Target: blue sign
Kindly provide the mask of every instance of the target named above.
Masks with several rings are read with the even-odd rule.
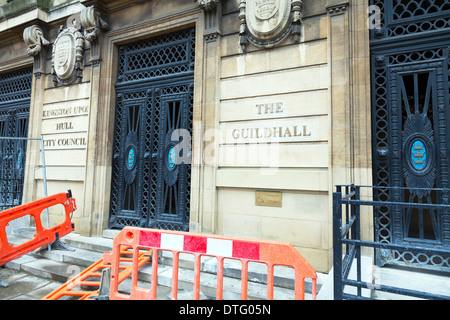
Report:
[[[425,144],[420,140],[416,140],[412,145],[411,150],[411,159],[413,168],[417,170],[423,170],[426,166],[427,156],[427,152]]]
[[[174,149],[173,147],[171,148],[170,149],[168,153],[168,164],[170,168],[173,168],[175,166],[176,154]]]
[[[23,151],[19,150],[17,160],[17,167],[20,168],[22,163],[22,152]]]
[[[130,169],[134,166],[135,160],[135,152],[133,148],[132,147],[129,151],[128,156],[128,165]]]

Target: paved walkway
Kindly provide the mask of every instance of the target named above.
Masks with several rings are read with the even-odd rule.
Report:
[[[55,281],[41,278],[29,274],[23,271],[19,271],[7,268],[0,268],[0,280],[8,284],[7,288],[0,287],[0,300],[39,300],[46,296],[47,294],[60,287],[63,283]]]

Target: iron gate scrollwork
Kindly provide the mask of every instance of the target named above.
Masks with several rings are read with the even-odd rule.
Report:
[[[190,136],[192,132],[193,100],[193,84],[195,49],[195,29],[190,29],[119,47],[118,79],[116,85],[117,97],[112,169],[110,227],[135,226],[187,231],[189,227],[191,156],[189,148],[180,148],[180,142],[185,146],[190,146]]]
[[[373,151],[373,162],[374,184],[379,188],[374,188],[374,200],[448,205],[450,193],[449,187],[450,133],[448,124],[450,120],[450,40],[450,1],[427,0],[404,1],[400,0],[388,1],[372,0],[369,4],[379,6],[381,22],[378,29],[371,29],[371,40]],[[403,244],[417,244],[438,248],[450,248],[450,212],[446,209],[423,209],[401,208],[394,206],[378,206],[374,212],[376,240],[384,243]],[[387,250],[379,249],[376,256],[377,265],[394,264],[412,266],[429,269],[450,271],[449,259],[444,257],[413,253],[409,251]]]
[[[22,204],[25,164],[27,143],[25,139],[14,139],[15,138],[26,138],[28,135],[28,126],[30,106],[32,79],[32,68],[26,68],[24,69],[11,72],[0,75],[0,137],[14,138],[12,139],[0,139],[0,211]]]

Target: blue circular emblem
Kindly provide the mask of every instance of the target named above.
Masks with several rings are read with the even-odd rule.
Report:
[[[22,151],[20,150],[18,151],[17,162],[17,167],[20,168],[22,163]]]
[[[169,149],[168,156],[168,164],[171,169],[175,166],[176,158],[176,154],[173,146]]]
[[[131,148],[128,153],[128,166],[130,169],[133,168],[133,167],[135,163],[135,152],[133,148]]]
[[[419,171],[423,170],[426,166],[427,158],[427,150],[425,144],[420,139],[416,139],[413,143],[411,147],[411,161],[413,168],[414,168]]]

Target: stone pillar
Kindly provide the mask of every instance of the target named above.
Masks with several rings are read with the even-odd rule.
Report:
[[[352,164],[352,178],[354,183],[358,185],[373,185],[372,178],[372,130],[371,125],[372,119],[371,90],[371,78],[370,55],[368,20],[368,6],[366,2],[357,1],[353,1],[350,13],[351,28],[352,32],[350,38],[352,44],[350,49],[351,77],[351,83],[350,92],[352,107],[352,140],[353,145]],[[362,206],[361,209],[361,236],[365,239],[373,239],[374,230],[372,208]],[[361,198],[369,200],[372,196],[372,189],[368,188],[361,188]],[[362,255],[371,255],[373,250],[369,248],[363,248]]]
[[[353,151],[351,141],[352,128],[351,123],[351,106],[350,87],[351,81],[350,77],[351,73],[350,56],[349,3],[346,2],[327,6],[329,18],[328,29],[328,40],[330,80],[329,92],[330,96],[331,138],[331,169],[330,190],[333,190],[335,184],[342,184],[352,182],[351,166],[351,155]]]
[[[94,6],[90,6],[83,10],[80,15],[80,20],[84,30],[84,37],[90,44],[90,53],[89,62],[91,63],[90,74],[91,88],[90,103],[89,139],[87,149],[84,195],[84,213],[81,219],[80,228],[79,232],[84,235],[95,236],[101,236],[102,232],[107,226],[107,215],[105,218],[103,213],[107,211],[108,204],[105,200],[109,198],[109,185],[102,186],[96,182],[101,181],[105,181],[106,167],[102,162],[105,159],[103,153],[107,151],[108,147],[103,145],[104,140],[102,126],[105,119],[102,117],[103,111],[101,110],[102,102],[101,86],[102,78],[102,61],[101,46],[103,38],[103,31],[110,27],[102,18],[98,9]]]
[[[367,6],[357,1],[351,1],[327,6],[329,19],[328,30],[328,45],[331,83],[330,88],[332,131],[332,150],[333,184],[352,183],[370,183],[371,179],[366,176],[367,172],[361,172],[360,168],[365,170],[371,166],[370,111],[370,69],[369,44],[367,24]]]
[[[190,225],[190,231],[197,232],[215,233],[217,226],[217,205],[216,172],[218,164],[218,154],[219,138],[218,134],[219,122],[220,74],[221,55],[220,51],[221,43],[221,31],[222,3],[217,0],[205,0],[199,2],[199,6],[204,9],[204,23],[205,29],[204,33],[203,46],[204,57],[202,62],[203,78],[201,117],[198,119],[194,119],[194,142],[198,142],[197,150],[201,150],[201,154],[198,158],[194,155],[193,166],[196,166],[199,174],[198,196],[198,204],[196,204],[196,210],[191,210]]]
[[[33,138],[40,138],[41,133],[43,102],[43,97],[46,84],[45,79],[46,61],[48,50],[48,46],[50,43],[46,38],[47,29],[42,25],[33,25],[24,29],[23,37],[25,42],[28,46],[27,54],[34,58],[33,71],[32,94],[30,104],[30,110],[28,128],[28,137]],[[41,146],[39,141],[27,141],[27,158],[25,172],[23,196],[23,203],[27,203],[36,199],[36,184],[35,175],[42,176],[42,170],[40,167],[36,173],[36,164],[41,163]]]
[[[329,75],[330,79],[329,90],[330,108],[329,112],[330,120],[330,142],[329,195],[328,200],[330,208],[333,208],[332,194],[335,190],[335,184],[344,184],[352,182],[351,173],[351,163],[350,159],[352,151],[352,147],[350,142],[351,134],[351,115],[350,109],[351,105],[350,96],[350,41],[349,18],[349,2],[335,3],[339,1],[330,0],[327,7],[328,17],[328,55]],[[330,210],[330,216],[328,220],[328,234],[332,235],[333,210]],[[330,268],[333,260],[333,249],[328,251],[329,253]],[[331,235],[328,239],[329,247],[333,248],[333,237]]]
[[[371,156],[371,118],[369,33],[367,27],[367,4],[359,1],[348,1],[330,0],[327,9],[329,18],[328,29],[328,47],[330,78],[330,116],[331,120],[329,185],[330,193],[334,191],[337,184],[372,185]],[[363,207],[361,213],[362,236],[369,236],[373,232],[372,217],[368,209]],[[369,198],[371,189],[363,189],[360,197]],[[330,195],[329,204],[332,208],[332,199]],[[332,222],[332,216],[328,221]],[[332,229],[330,224],[330,235]]]

